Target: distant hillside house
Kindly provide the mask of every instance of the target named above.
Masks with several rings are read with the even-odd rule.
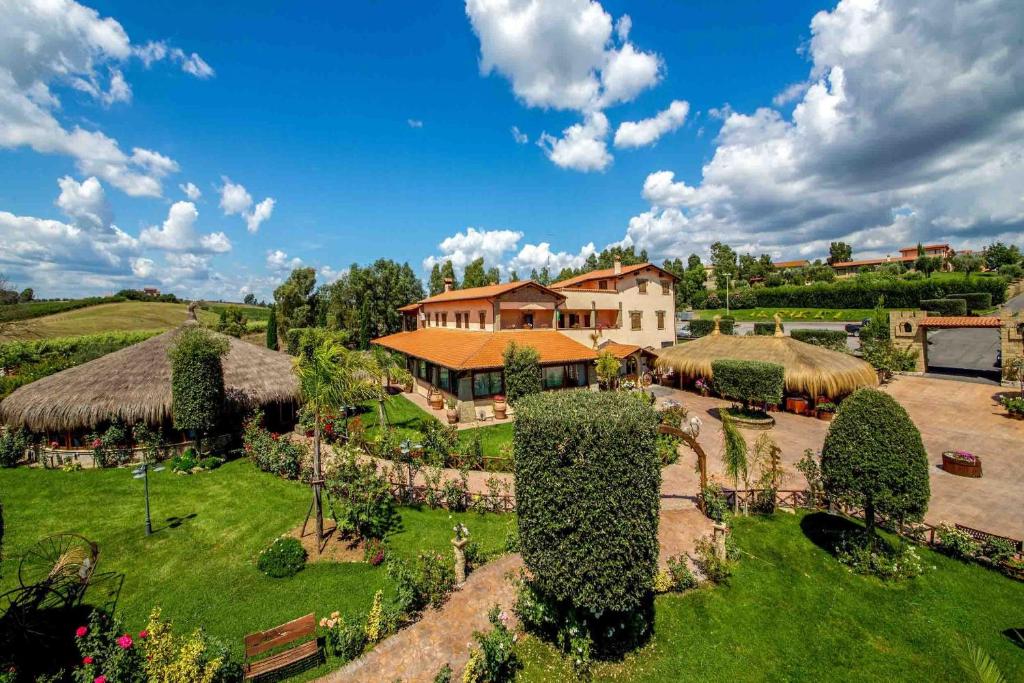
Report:
[[[159,289],[155,287],[146,287],[142,290],[144,294],[150,297],[158,297],[161,293]]]
[[[503,354],[510,342],[538,350],[545,389],[586,387],[597,383],[593,362],[601,350],[609,350],[623,361],[623,374],[640,374],[651,369],[658,348],[674,345],[674,275],[649,263],[625,266],[617,262],[613,268],[598,270],[546,286],[529,280],[456,290],[447,281],[445,291],[399,309],[404,318],[403,332],[375,339],[374,343],[405,355],[417,392],[427,396],[434,387],[458,402],[460,410],[490,410],[493,396],[504,393]]]
[[[776,270],[785,270],[806,267],[810,265],[810,261],[803,259],[796,260],[773,262],[773,265]]]
[[[900,257],[894,257],[876,258],[834,263],[832,266],[838,277],[848,277],[857,274],[863,266],[874,267],[890,263],[900,263],[913,270],[914,263],[918,257],[918,246],[900,248]],[[942,258],[944,262],[954,254],[949,244],[934,244],[922,246],[926,256]]]

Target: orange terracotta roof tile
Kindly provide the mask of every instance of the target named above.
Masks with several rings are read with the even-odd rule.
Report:
[[[607,342],[599,347],[598,352],[602,352],[606,351],[612,353],[616,358],[623,359],[641,349],[640,345],[623,344],[615,342]]]
[[[620,272],[617,276],[614,268],[610,268],[591,271],[587,273],[554,283],[550,287],[553,289],[560,289],[575,286],[593,280],[620,277],[647,268],[653,268],[675,279],[675,276],[661,268],[650,263],[640,263],[642,264],[626,265],[622,266]]]
[[[373,340],[374,343],[404,354],[429,361],[453,369],[462,370],[500,368],[503,364],[503,353],[510,342],[535,348],[538,352],[541,364],[548,364],[591,361],[596,358],[596,353],[591,349],[561,333],[551,330],[506,330],[494,332],[457,330],[434,328],[422,328],[414,331],[397,333]]]
[[[999,328],[1002,324],[1001,320],[997,317],[942,316],[924,318],[919,324],[920,327],[937,328]]]
[[[801,260],[796,260],[773,262],[773,267],[786,269],[784,268],[804,267],[810,265],[809,261],[805,259],[799,259]]]
[[[473,299],[485,299],[501,295],[527,285],[532,285],[544,289],[549,289],[531,280],[524,280],[480,287],[461,289],[455,289],[422,299],[419,303],[424,304]],[[556,292],[550,292],[554,297],[565,298]]]
[[[400,312],[410,312],[418,310],[420,303],[411,303],[396,309]]]

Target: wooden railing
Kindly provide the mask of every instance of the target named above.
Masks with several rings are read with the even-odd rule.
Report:
[[[515,508],[515,498],[510,494],[475,493],[468,491],[463,491],[459,507],[468,510],[481,510],[502,513],[513,512]],[[442,507],[450,508],[443,488],[431,487],[416,485],[411,488],[407,485],[399,482],[390,482],[391,495],[397,500],[406,504],[424,505],[432,497],[436,501],[440,502]]]
[[[53,469],[72,463],[78,463],[84,468],[96,467],[94,457],[96,452],[91,448],[63,449],[40,446],[30,452],[29,460],[40,463],[44,468]],[[157,450],[157,460],[163,460],[179,455],[189,448],[195,446],[195,440],[187,440],[178,443],[161,445]],[[206,449],[215,450],[221,450],[227,447],[231,442],[233,437],[229,434],[225,434],[203,440],[203,445]],[[133,447],[127,462],[141,462],[143,455],[147,449],[143,447]]]

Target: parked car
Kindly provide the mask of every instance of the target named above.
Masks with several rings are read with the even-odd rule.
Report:
[[[870,322],[870,319],[864,319],[859,322],[855,323],[847,323],[845,326],[845,330],[848,334],[856,336],[860,334],[861,329]]]

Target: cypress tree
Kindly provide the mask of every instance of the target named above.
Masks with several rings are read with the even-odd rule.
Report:
[[[277,350],[278,346],[278,336],[276,312],[276,306],[271,306],[270,309],[266,333],[266,347],[273,350]]]

